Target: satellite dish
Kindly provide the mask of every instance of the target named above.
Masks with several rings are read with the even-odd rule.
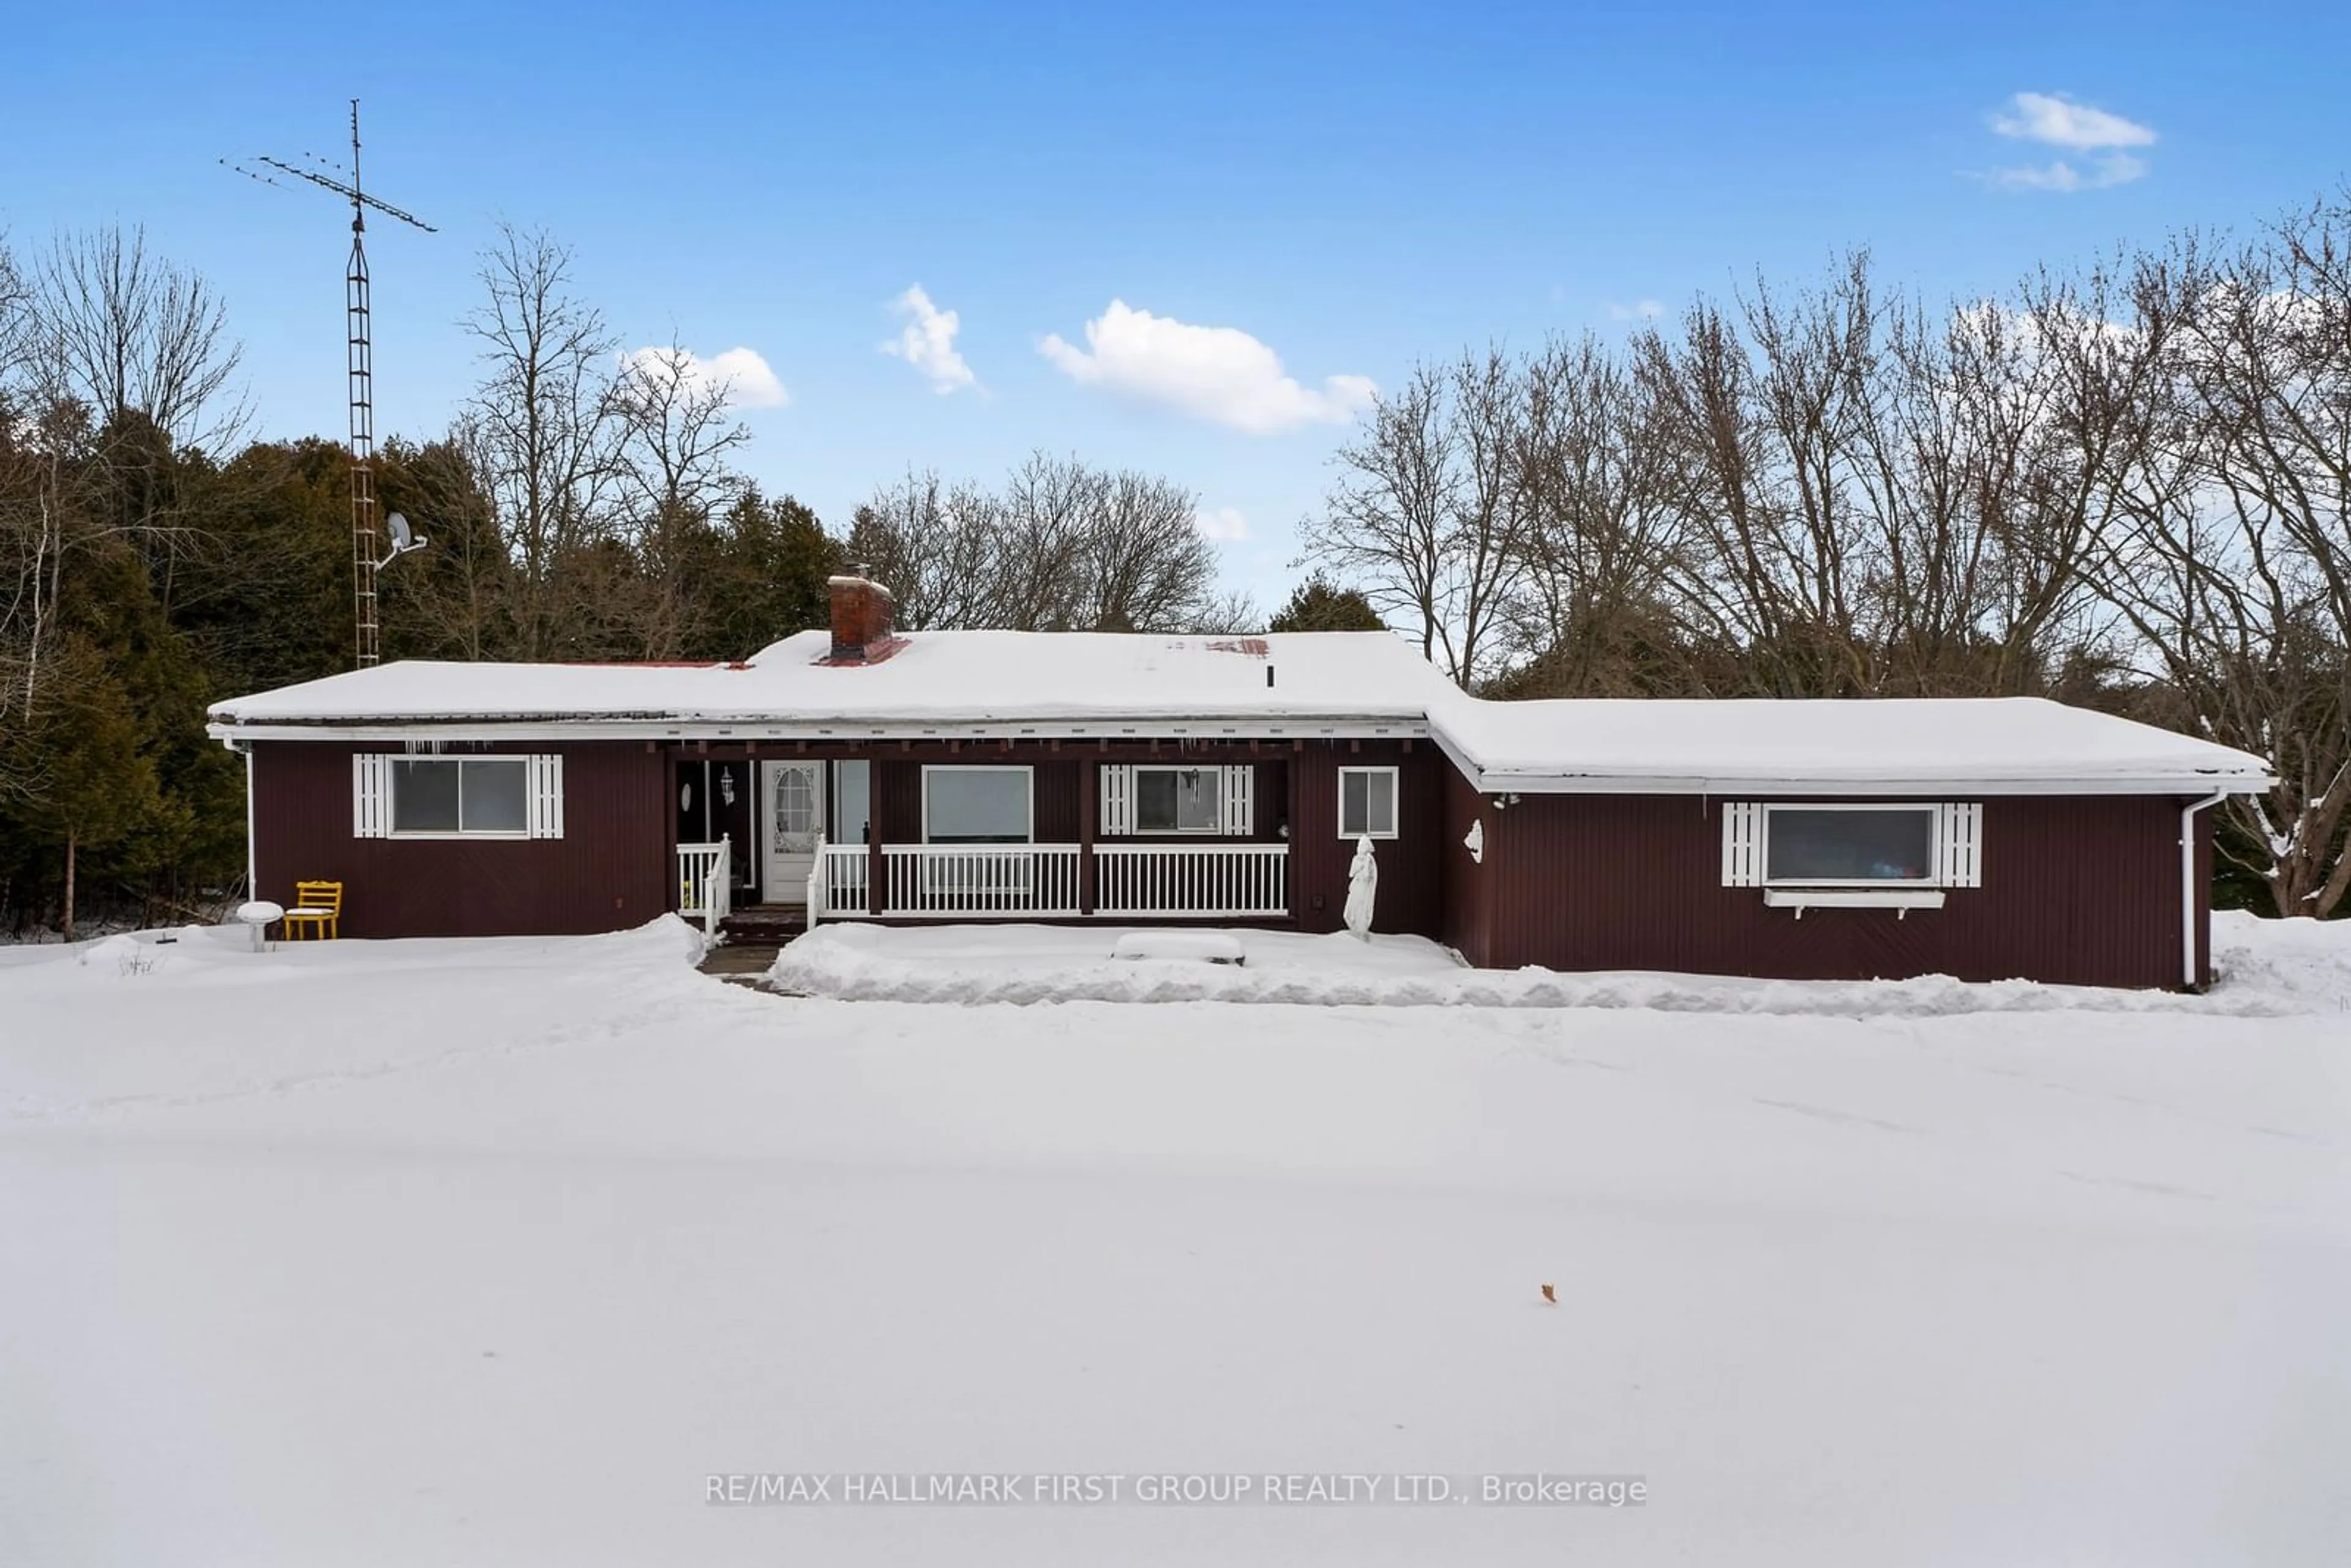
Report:
[[[388,514],[385,521],[392,546],[391,553],[376,565],[379,570],[388,566],[401,556],[427,547],[429,540],[424,537],[414,535],[407,519],[399,512]]]

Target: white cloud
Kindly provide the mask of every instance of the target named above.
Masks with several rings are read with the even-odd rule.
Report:
[[[1988,176],[1991,183],[2007,188],[2067,193],[2112,187],[2139,179],[2148,172],[2145,161],[2128,154],[2116,153],[2093,161],[2082,171],[2062,159],[2044,165],[2030,165],[2003,168]]]
[[[2100,109],[2075,102],[2064,97],[2021,91],[2013,96],[2006,110],[1993,113],[1991,125],[2001,136],[2055,146],[2080,152],[2116,148],[2150,146],[2158,141],[2158,134],[2150,128]]]
[[[906,321],[897,339],[881,344],[881,351],[905,360],[927,378],[935,392],[943,395],[977,385],[976,377],[953,343],[959,328],[959,316],[955,310],[939,310],[921,286],[915,284],[891,302],[891,308]]]
[[[1984,177],[1988,183],[2003,188],[2063,193],[2109,188],[2141,179],[2149,172],[2147,161],[2121,149],[2152,146],[2158,139],[2155,130],[2118,115],[2059,96],[2021,91],[1990,119],[1991,127],[2002,137],[2059,148],[2086,157],[2081,167],[2067,160],[2001,168]]]
[[[1194,528],[1203,538],[1218,542],[1238,542],[1250,538],[1250,531],[1245,517],[1239,510],[1228,507],[1202,508],[1195,513]]]
[[[789,393],[763,356],[747,347],[738,346],[705,359],[685,350],[664,347],[643,347],[626,356],[629,363],[656,376],[701,388],[725,383],[732,404],[745,408],[782,407],[789,402]]]
[[[1661,301],[1652,298],[1643,298],[1631,303],[1612,302],[1606,307],[1610,319],[1620,322],[1655,320],[1665,313],[1665,307]]]
[[[1318,390],[1288,376],[1272,349],[1247,332],[1232,328],[1197,326],[1134,308],[1115,298],[1101,317],[1086,323],[1083,350],[1053,334],[1040,341],[1040,352],[1077,382],[1165,406],[1251,434],[1270,434],[1314,423],[1346,423],[1371,406],[1377,390],[1369,379],[1355,375],[1330,375]]]

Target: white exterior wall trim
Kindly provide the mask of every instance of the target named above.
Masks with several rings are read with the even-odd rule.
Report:
[[[255,740],[385,743],[428,739],[445,743],[637,740],[816,740],[838,742],[918,739],[1187,740],[1361,738],[1422,739],[1433,733],[1425,720],[1395,717],[1332,716],[1264,720],[1216,718],[991,722],[862,725],[789,723],[767,720],[726,721],[632,720],[628,718],[391,720],[304,722],[208,723],[205,734],[225,745]]]
[[[2132,795],[2199,795],[2218,789],[2224,795],[2258,793],[2276,783],[2273,775],[2233,775],[2216,772],[1958,777],[1948,774],[1838,778],[1746,775],[1672,775],[1583,774],[1484,768],[1440,727],[1433,727],[1429,737],[1479,794],[1614,794],[1798,798],[1933,797]]]

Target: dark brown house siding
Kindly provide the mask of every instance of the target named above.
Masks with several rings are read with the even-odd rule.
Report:
[[[1493,947],[1492,916],[1496,872],[1490,858],[1472,858],[1465,841],[1482,814],[1491,816],[1490,809],[1462,774],[1448,763],[1442,770],[1444,813],[1440,854],[1443,870],[1444,904],[1440,938],[1474,964],[1484,966]],[[1480,852],[1491,848],[1490,835]],[[1491,835],[1490,824],[1483,831]]]
[[[1722,887],[1720,801],[1694,797],[1529,795],[1505,810],[1470,796],[1463,785],[1451,793],[1447,824],[1447,937],[1473,964],[1503,968],[1532,964],[1565,970],[1645,969],[1798,978],[1893,978],[1943,972],[1969,981],[2027,977],[2053,983],[2175,988],[2182,981],[2179,799],[2161,797],[1998,797],[1983,800],[1981,887],[1950,890],[1940,911],[1845,910],[1766,908],[1761,889]],[[1485,865],[1473,867],[1461,843],[1472,805],[1485,832]],[[2199,905],[2209,873],[2209,813],[2199,818]],[[2199,971],[2209,978],[2209,933],[2198,942]]]
[[[875,826],[881,841],[887,844],[918,844],[925,841],[923,814],[925,766],[1027,767],[1032,769],[1032,804],[1035,842],[1043,843],[1075,843],[1080,837],[1079,762],[1072,760],[1040,760],[1032,756],[1003,756],[978,747],[967,752],[914,761],[877,755],[872,764]]]
[[[1343,911],[1354,844],[1338,835],[1338,769],[1349,766],[1395,766],[1398,769],[1398,838],[1374,842],[1380,873],[1373,925],[1375,931],[1440,937],[1445,922],[1443,834],[1446,779],[1454,770],[1432,742],[1366,741],[1312,742],[1291,755],[1291,898],[1298,923],[1304,930],[1321,932],[1343,929]]]
[[[596,933],[640,925],[672,906],[669,865],[674,808],[666,754],[642,742],[476,747],[476,754],[559,751],[564,760],[564,838],[538,840],[409,840],[353,836],[353,754],[399,750],[396,746],[265,741],[254,743],[253,778],[258,896],[292,906],[296,880],[340,880],[345,883],[342,936],[352,937]]]
[[[1256,770],[1253,841],[1277,841],[1289,829],[1290,905],[1300,928],[1318,932],[1341,929],[1353,844],[1337,836],[1338,768],[1343,766],[1394,766],[1399,768],[1399,838],[1374,845],[1381,871],[1374,928],[1438,937],[1445,919],[1441,843],[1446,781],[1458,777],[1429,741],[1320,741],[1267,744],[1259,751],[1227,743],[1195,747],[1073,743],[1057,755],[1027,744],[1008,753],[988,745],[949,750],[935,743],[872,753],[876,827],[884,843],[921,842],[922,763],[1034,766],[1036,834],[1039,842],[1092,842],[1099,836],[1099,768],[1104,762],[1251,762]]]

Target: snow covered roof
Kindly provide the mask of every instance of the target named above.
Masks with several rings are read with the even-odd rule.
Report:
[[[2129,720],[2038,698],[1780,700],[1559,700],[1495,703],[1456,695],[1442,698],[1431,719],[1437,741],[1482,790],[1722,794],[1743,790],[1849,794],[1914,793],[1924,785],[1959,785],[1977,793],[2199,793],[2260,789],[2269,780],[2267,764],[2250,754]]]
[[[2269,772],[2260,758],[2130,721],[2039,699],[1665,700],[1482,701],[1458,692],[1405,640],[1381,632],[1223,637],[959,631],[909,633],[888,656],[870,664],[832,664],[828,632],[789,637],[739,664],[655,665],[397,663],[224,702],[213,707],[211,733],[221,738],[547,738],[989,735],[1431,735],[1480,790],[1541,792],[1908,794],[1951,785],[1977,793],[2196,793],[2261,789]]]
[[[830,634],[817,630],[784,639],[742,664],[690,665],[395,663],[221,703],[211,710],[215,733],[252,734],[260,727],[500,727],[559,724],[573,734],[612,725],[655,736],[676,727],[745,726],[747,732],[808,735],[1047,727],[1056,733],[1135,722],[1172,730],[1247,726],[1259,732],[1344,722],[1423,733],[1428,706],[1450,686],[1406,642],[1384,632],[1296,633],[1240,637],[952,631],[909,633],[888,656],[870,664],[829,664]]]

